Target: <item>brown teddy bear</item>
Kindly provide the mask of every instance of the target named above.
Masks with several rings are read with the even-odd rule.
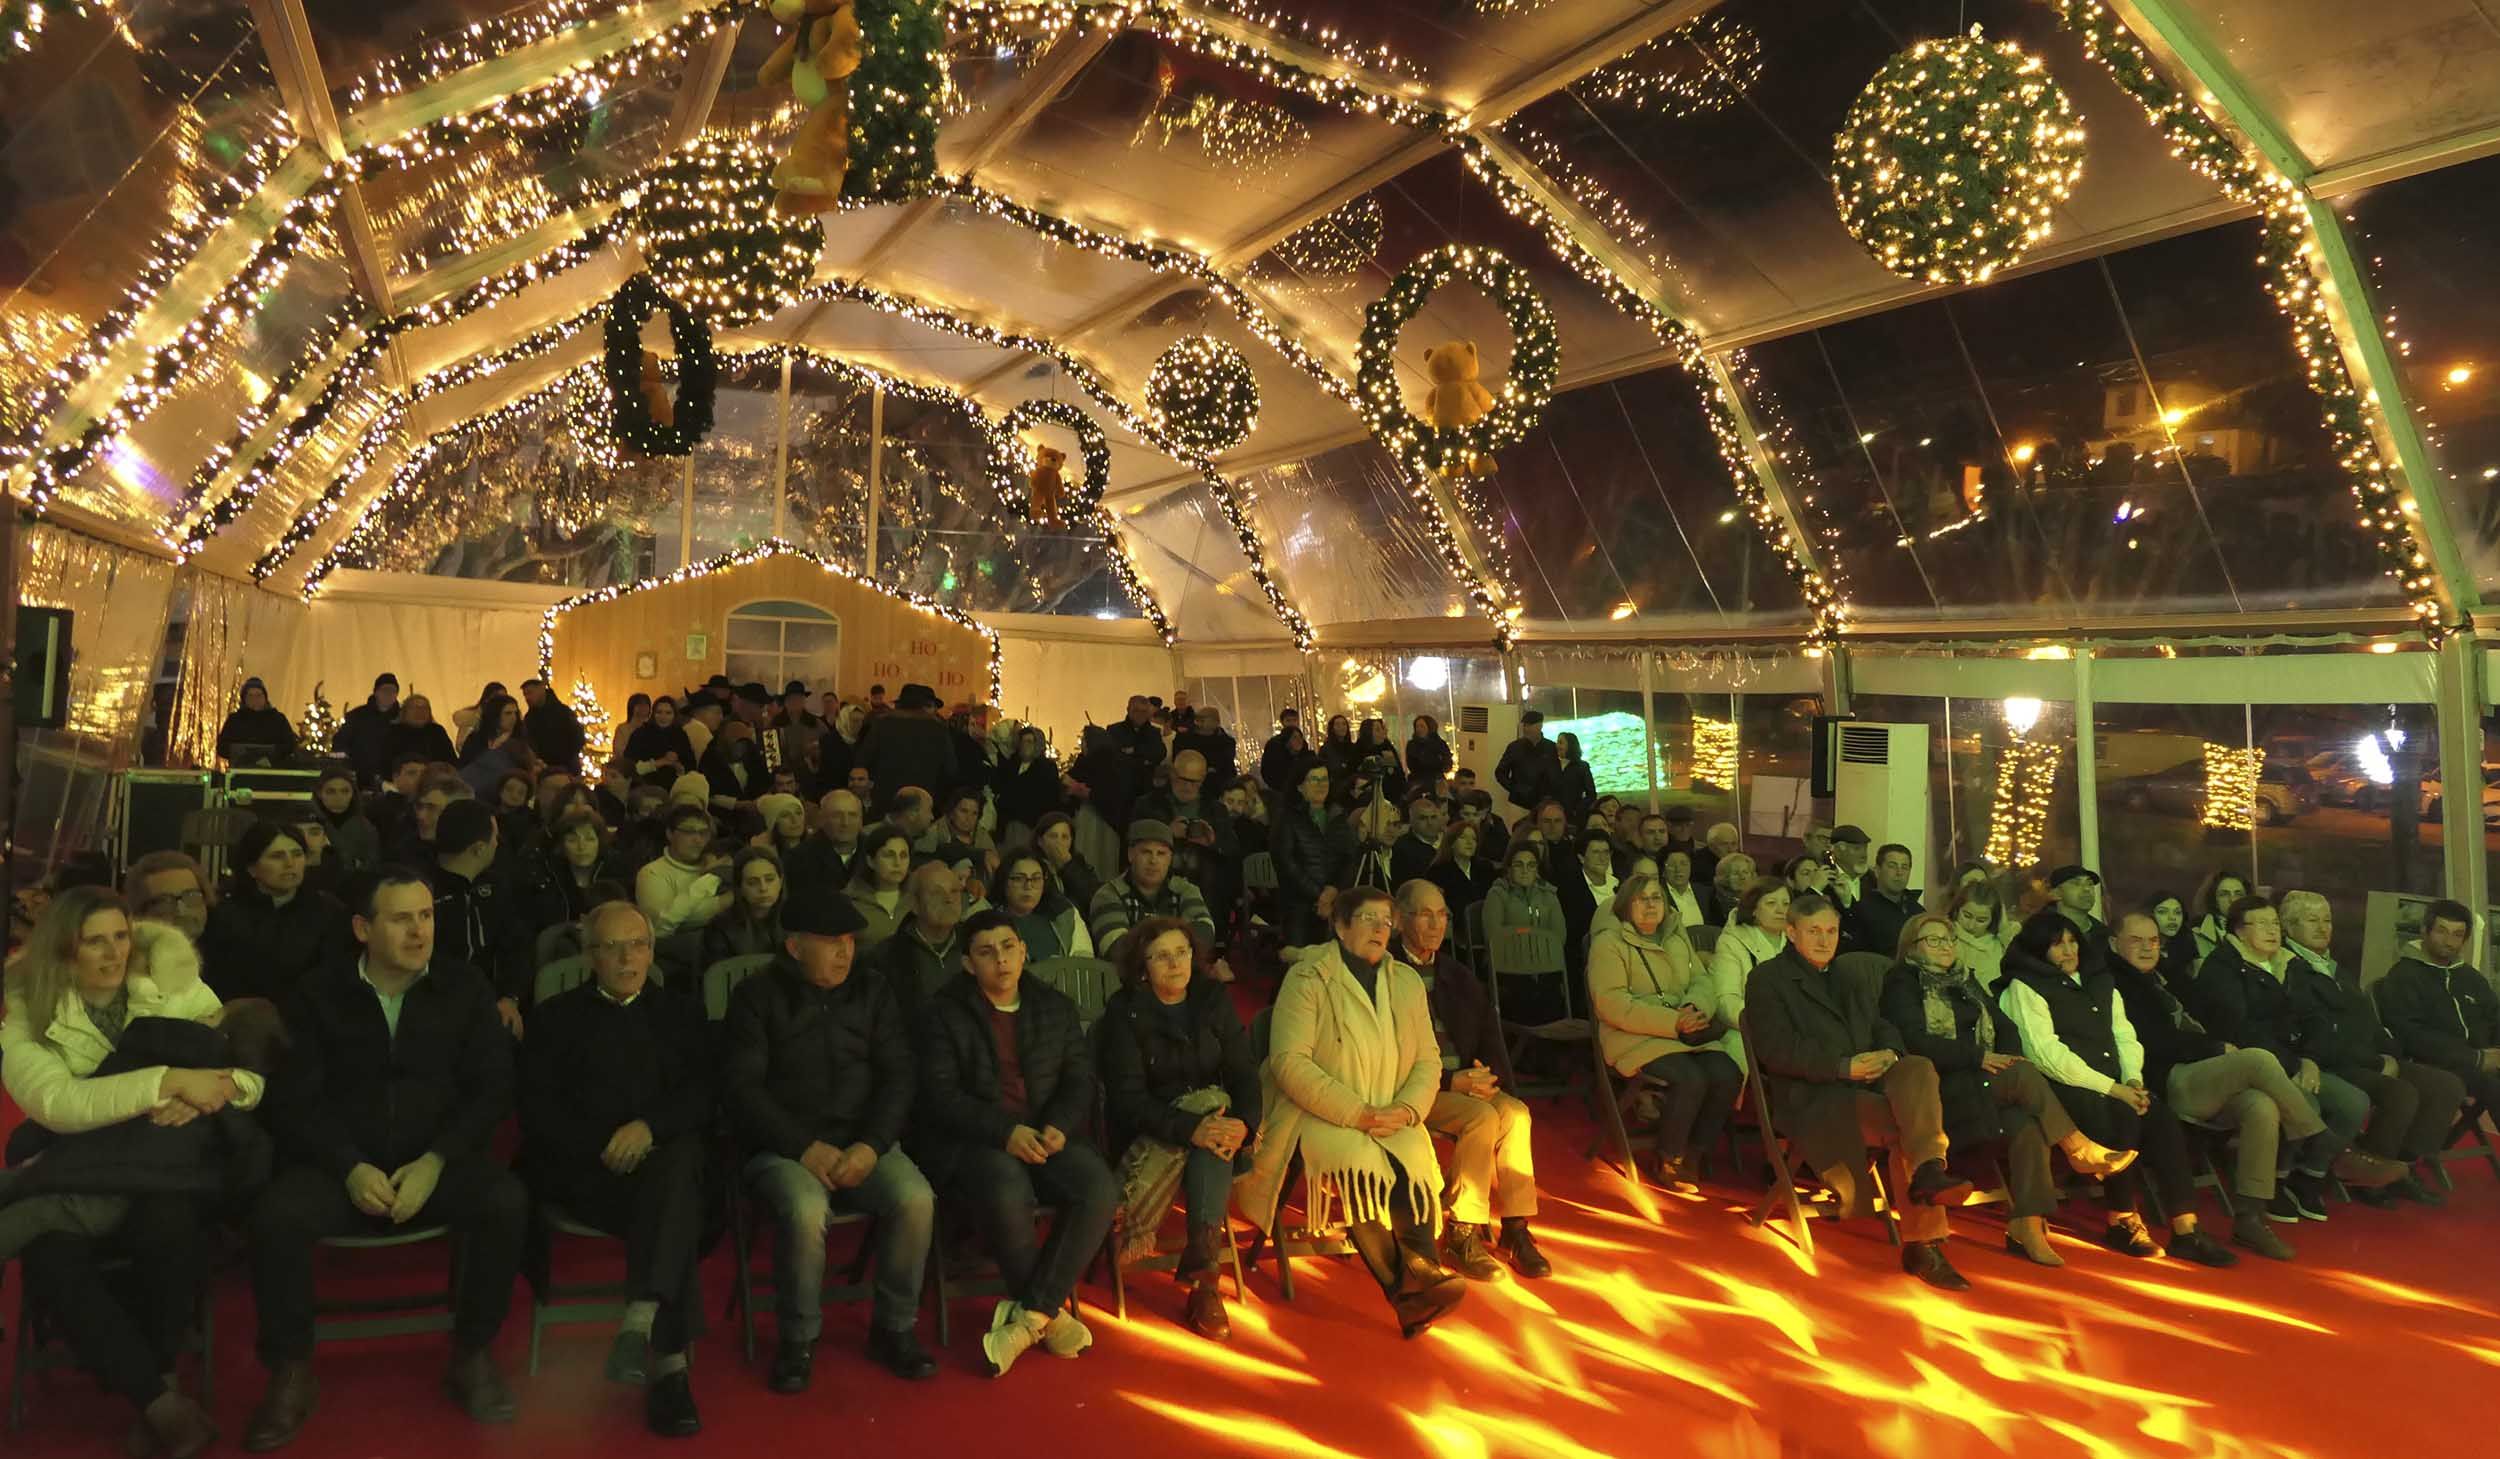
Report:
[[[1433,383],[1426,405],[1425,417],[1433,427],[1446,432],[1475,424],[1492,408],[1493,396],[1478,380],[1478,352],[1472,340],[1449,341],[1425,351],[1426,371]],[[1494,469],[1490,458],[1471,454],[1452,474],[1486,475]]]
[[[656,353],[646,348],[640,354],[640,387],[651,421],[662,427],[674,427],[674,400],[663,372],[662,363]]]
[[[849,90],[845,82],[860,66],[864,42],[851,0],[771,0],[772,15],[793,29],[759,71],[759,83],[769,89],[787,80],[794,95],[809,111],[773,175],[775,211],[796,215],[819,215],[835,209],[848,165]]]
[[[1067,459],[1064,452],[1048,446],[1037,446],[1034,452],[1035,464],[1029,475],[1028,514],[1035,523],[1048,526],[1058,524],[1066,504],[1066,492],[1062,469]]]

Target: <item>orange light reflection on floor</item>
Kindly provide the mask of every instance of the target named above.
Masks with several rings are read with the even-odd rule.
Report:
[[[1220,1437],[1229,1443],[1292,1454],[1298,1459],[1368,1459],[1318,1442],[1295,1428],[1258,1413],[1246,1411],[1210,1412],[1123,1389],[1118,1396],[1160,1417]]]
[[[1615,1332],[1566,1320],[1557,1321],[1558,1329],[1590,1349],[1593,1355],[1650,1374],[1666,1377],[1706,1391],[1749,1410],[1759,1407],[1754,1400],[1711,1371],[1694,1366],[1669,1353]]]
[[[1808,1355],[1807,1362],[1832,1390],[1849,1396],[1916,1408],[1972,1427],[2000,1447],[2010,1448],[2015,1424],[2024,1417],[1994,1405],[1929,1362],[1914,1355],[1904,1355],[1919,1377],[1915,1384],[1905,1384],[1853,1362]]]
[[[1299,1385],[1317,1385],[1320,1377],[1308,1371],[1259,1358],[1222,1343],[1210,1341],[1177,1326],[1164,1314],[1152,1312],[1109,1327],[1110,1331],[1145,1342],[1180,1360],[1270,1382]]]
[[[1568,1370],[1568,1379],[1559,1379],[1531,1365],[1486,1334],[1468,1326],[1443,1324],[1430,1328],[1428,1337],[1454,1350],[1463,1360],[1490,1378],[1541,1389],[1588,1404],[1609,1413],[1619,1411],[1611,1400],[1582,1386],[1576,1369]]]
[[[1608,1303],[1621,1321],[1642,1335],[1655,1339],[1670,1328],[1689,1331],[1694,1323],[1664,1302],[1636,1275],[1618,1268],[1595,1276],[1580,1276],[1561,1270],[1550,1280],[1556,1285],[1592,1293]]]
[[[2175,1305],[2245,1316],[2324,1335],[2331,1335],[2331,1330],[2306,1320],[2262,1305],[2180,1284],[2165,1284],[2101,1274],[2102,1279],[2122,1288]]]
[[[2329,1270],[2315,1273],[2318,1279],[2366,1296],[2381,1297],[2393,1301],[2430,1307],[2492,1321],[2494,1314],[2489,1310],[2460,1302],[2454,1294],[2435,1293],[2394,1281],[2348,1271]]]
[[[1721,1288],[1735,1309],[1779,1331],[1793,1346],[1810,1355],[1818,1353],[1816,1325],[1812,1317],[1796,1304],[1786,1293],[1706,1268],[1694,1267],[1692,1273]]]
[[[1620,1459],[1620,1456],[1592,1449],[1554,1427],[1528,1418],[1470,1409],[1460,1410],[1443,1407],[1432,1414],[1435,1421],[1459,1426],[1503,1441],[1496,1445],[1488,1441],[1488,1450],[1506,1455],[1518,1454],[1551,1456],[1555,1459]]]

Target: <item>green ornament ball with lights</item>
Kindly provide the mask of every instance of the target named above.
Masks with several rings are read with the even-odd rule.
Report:
[[[1184,448],[1211,457],[1244,441],[1257,425],[1260,403],[1256,378],[1246,359],[1233,346],[1210,335],[1193,335],[1176,342],[1161,354],[1148,377],[1146,399],[1159,427]]]
[[[1890,59],[1859,96],[1835,141],[1833,179],[1839,214],[1853,236],[1888,270],[1914,281],[1942,284],[1981,284],[2018,260],[2051,232],[2054,212],[2082,176],[2085,137],[2071,104],[2039,58],[2010,42],[1989,42],[1976,26],[1969,35],[1919,42]]]
[[[774,211],[773,156],[752,138],[709,132],[653,168],[622,196],[627,232],[643,256],[651,279],[671,302],[700,314],[713,329],[736,328],[771,316],[808,286],[824,242],[820,221]]]

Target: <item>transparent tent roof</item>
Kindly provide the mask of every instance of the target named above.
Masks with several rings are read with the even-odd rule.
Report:
[[[2186,161],[2073,28],[2075,0],[1364,0],[949,6],[938,193],[827,214],[812,294],[730,332],[715,434],[686,462],[601,461],[576,422],[595,383],[602,305],[642,263],[609,219],[643,170],[711,127],[783,145],[799,113],[755,74],[784,33],[752,0],[92,1],[62,6],[0,64],[0,428],[12,488],[98,530],[177,545],[208,569],[291,589],[332,563],[582,584],[780,533],[844,559],[866,558],[868,475],[881,471],[877,556],[898,580],[976,610],[1134,616],[1117,552],[1184,640],[1283,642],[1296,615],[1326,641],[1404,624],[1453,644],[1491,639],[1485,580],[1531,636],[1796,637],[1815,621],[1808,586],[1766,534],[1784,527],[1866,630],[2291,613],[2402,618],[2408,611],[2310,386],[2325,349],[2387,408],[2365,422],[2451,606],[2500,586],[2500,320],[2485,265],[2500,147],[2500,16],[2471,0],[2365,7],[2306,0],[2169,0],[2142,41],[2150,64],[2314,207],[2338,333],[2303,344],[2269,295],[2260,221]],[[1982,288],[1941,291],[1887,273],[1842,228],[1828,176],[1834,131],[1888,55],[1973,23],[2042,57],[2089,135],[2085,176],[2030,259]],[[1349,401],[1366,311],[1410,260],[1449,243],[1496,250],[1520,266],[1554,317],[1562,366],[1553,402],[1450,514],[1377,443]],[[1105,518],[1045,527],[1017,518],[989,486],[990,423],[1030,399],[1075,405],[1110,444]],[[1239,349],[1259,385],[1258,426],[1203,470],[1157,428],[1146,383],[1159,354],[1194,333]],[[1427,346],[1470,338],[1499,385],[1514,345],[1500,310],[1464,282],[1433,294],[1393,351],[1406,399],[1421,401]],[[164,390],[145,389],[147,351],[180,345]]]

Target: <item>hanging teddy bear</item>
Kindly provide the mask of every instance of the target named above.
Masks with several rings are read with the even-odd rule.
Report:
[[[1432,383],[1425,413],[1430,425],[1445,432],[1473,425],[1486,415],[1493,405],[1493,396],[1478,380],[1478,352],[1473,341],[1450,341],[1425,351],[1425,366]],[[1491,458],[1471,453],[1444,474],[1485,476],[1495,469]]]
[[[1065,505],[1066,493],[1062,470],[1067,458],[1064,452],[1049,446],[1037,446],[1034,451],[1035,464],[1028,477],[1028,516],[1040,526],[1058,526]]]
[[[648,415],[656,425],[666,428],[674,425],[675,403],[658,354],[646,348],[641,351],[639,388],[644,398]]]
[[[849,162],[849,94],[847,80],[860,66],[864,42],[851,0],[771,0],[771,12],[781,23],[795,27],[759,71],[759,83],[769,89],[787,81],[793,94],[809,112],[770,179],[778,190],[772,206],[779,213],[816,216],[835,209]]]

